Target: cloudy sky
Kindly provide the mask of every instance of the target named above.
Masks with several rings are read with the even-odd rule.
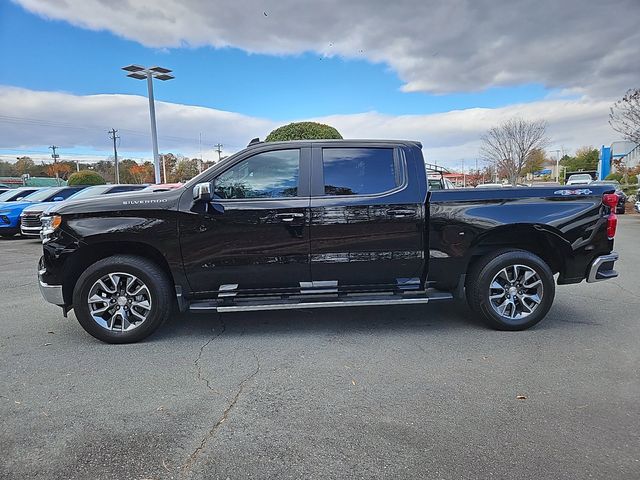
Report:
[[[490,127],[512,116],[548,120],[551,148],[571,151],[582,145],[601,146],[618,138],[607,124],[608,107],[629,88],[640,87],[640,62],[636,61],[640,37],[640,2],[636,0],[490,0],[395,0],[316,0],[235,0],[18,0],[0,2],[0,158],[13,158],[24,153],[38,159],[47,157],[49,144],[59,145],[62,158],[102,159],[112,151],[107,129],[119,129],[121,153],[132,158],[151,158],[146,83],[127,78],[120,68],[126,64],[159,65],[175,70],[176,80],[155,83],[160,151],[214,158],[212,145],[222,142],[226,154],[241,149],[253,137],[263,137],[273,128],[291,121],[312,119],[330,123],[350,138],[408,138],[422,141],[429,160],[454,167],[477,158],[480,135]]]

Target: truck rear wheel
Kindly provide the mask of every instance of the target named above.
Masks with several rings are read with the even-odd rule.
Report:
[[[501,250],[482,258],[474,265],[467,278],[466,292],[468,302],[472,310],[480,314],[484,322],[494,329],[515,331],[526,329],[540,322],[547,314],[553,302],[555,294],[555,284],[552,271],[541,258],[530,252],[522,250]]]
[[[144,339],[153,332],[170,316],[173,306],[172,289],[166,274],[154,263],[144,258],[127,255],[115,255],[101,260],[88,267],[79,278],[74,289],[73,304],[75,314],[81,326],[94,337],[108,343],[131,343]]]

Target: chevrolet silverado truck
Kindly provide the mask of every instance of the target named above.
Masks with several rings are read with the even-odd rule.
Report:
[[[171,191],[123,194],[60,204],[42,218],[43,255],[39,263],[39,283],[44,298],[67,312],[72,309],[83,329],[104,342],[125,343],[144,339],[175,311],[216,312],[423,304],[465,297],[472,310],[492,328],[521,331],[538,323],[548,312],[554,299],[555,285],[606,280],[617,276],[614,265],[619,256],[612,250],[617,221],[614,209],[618,200],[611,186],[430,190],[420,142],[407,141],[318,140],[264,143],[259,141],[207,170],[180,188]]]

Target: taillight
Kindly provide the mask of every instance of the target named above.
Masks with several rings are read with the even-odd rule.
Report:
[[[604,194],[603,197],[603,203],[611,208],[615,208],[617,205],[619,199],[618,198],[617,194],[613,193],[614,194]]]
[[[611,240],[615,237],[617,225],[617,217],[615,213],[611,213],[608,217],[607,222],[607,235],[609,240]]]
[[[610,208],[610,212],[607,219],[607,236],[609,240],[614,239],[616,233],[617,225],[617,217],[615,213],[619,198],[614,192],[613,194],[603,194],[603,203]]]

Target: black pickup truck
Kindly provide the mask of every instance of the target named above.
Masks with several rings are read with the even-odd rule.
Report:
[[[136,342],[152,333],[175,310],[227,312],[351,306],[420,304],[466,296],[469,306],[492,328],[521,331],[537,323],[546,315],[554,299],[555,285],[615,278],[614,264],[618,257],[612,250],[617,220],[614,211],[617,198],[610,186],[430,190],[420,143],[411,141],[341,140],[256,143],[204,172],[177,191],[124,194],[62,204],[43,219],[43,255],[39,264],[39,283],[45,299],[62,307],[65,314],[72,308],[85,331],[108,343]]]

